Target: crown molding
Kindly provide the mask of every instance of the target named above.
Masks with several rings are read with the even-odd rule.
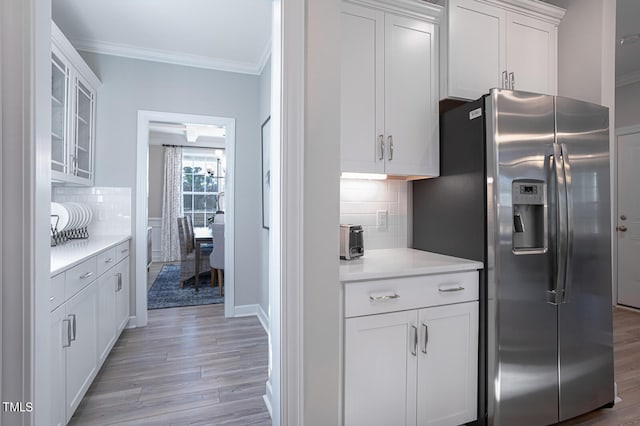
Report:
[[[73,39],[71,42],[77,50],[107,55],[150,61],[215,70],[222,71],[255,75],[260,75],[264,64],[262,61],[266,61],[263,55],[258,63],[247,63],[227,60],[196,55],[191,55],[177,52],[154,49],[149,49],[131,46],[92,40],[87,40]],[[267,47],[270,49],[270,42]]]
[[[619,76],[616,77],[616,88],[621,87],[633,84],[640,82],[640,71],[637,71],[629,73]]]
[[[271,49],[272,43],[270,38],[267,42],[258,62],[259,66],[259,70],[258,74],[261,75],[263,74],[265,66],[270,62],[271,56]]]

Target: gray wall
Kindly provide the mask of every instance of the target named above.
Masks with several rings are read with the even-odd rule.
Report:
[[[269,316],[269,294],[268,289],[269,285],[268,281],[269,271],[269,230],[261,228],[261,247],[262,251],[260,300],[260,305],[264,312]],[[269,59],[264,68],[259,80],[259,121],[262,125],[270,115],[271,111],[271,60]]]
[[[235,306],[257,304],[260,298],[261,246],[255,243],[256,235],[260,235],[261,226],[260,129],[258,110],[259,78],[251,75],[232,73],[103,55],[81,52],[86,61],[103,83],[98,94],[97,117],[96,171],[95,186],[117,186],[132,187],[135,200],[137,119],[138,110],[144,110],[236,118],[235,207],[235,239],[236,243]]]
[[[616,120],[615,122],[616,128],[620,128],[629,126],[640,125],[640,82],[634,84],[623,86],[616,89]]]
[[[148,206],[148,217],[153,218],[158,218],[162,217],[162,204],[163,198],[162,194],[164,174],[164,147],[157,145],[149,145],[148,170],[149,181]]]

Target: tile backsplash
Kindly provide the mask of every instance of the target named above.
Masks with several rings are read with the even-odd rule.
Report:
[[[95,187],[76,187],[58,186],[52,188],[52,201],[61,202],[78,202],[87,204],[91,208],[93,215],[92,220],[88,227],[89,235],[131,235],[132,231],[131,208],[132,201],[130,188]]]
[[[408,190],[410,182],[398,180],[361,180],[341,179],[340,186],[340,223],[363,225],[365,253],[367,249],[396,248],[408,247],[409,242],[408,235],[409,218],[408,213],[409,209]],[[378,211],[387,211],[387,227],[379,227],[377,221]]]

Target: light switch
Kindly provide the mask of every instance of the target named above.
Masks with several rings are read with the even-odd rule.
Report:
[[[388,211],[386,210],[377,210],[377,228],[380,229],[387,229],[388,225]]]

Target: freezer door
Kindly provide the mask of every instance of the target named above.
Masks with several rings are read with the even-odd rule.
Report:
[[[488,423],[496,425],[549,424],[558,422],[557,328],[557,306],[549,301],[549,291],[554,288],[554,242],[552,238],[553,228],[542,223],[536,232],[545,232],[540,238],[520,238],[518,234],[532,228],[531,217],[540,217],[539,213],[527,213],[528,206],[539,206],[538,191],[545,191],[541,213],[549,219],[548,210],[553,191],[550,155],[553,151],[554,133],[554,97],[528,93],[494,89],[486,99],[487,122],[488,272]]]
[[[570,239],[568,243],[566,288],[563,301],[559,306],[559,340],[560,420],[568,419],[610,403],[614,401],[612,314],[610,194],[608,108],[571,99],[557,97],[556,104],[557,143],[562,147],[567,187],[567,201],[569,209],[568,231]]]

